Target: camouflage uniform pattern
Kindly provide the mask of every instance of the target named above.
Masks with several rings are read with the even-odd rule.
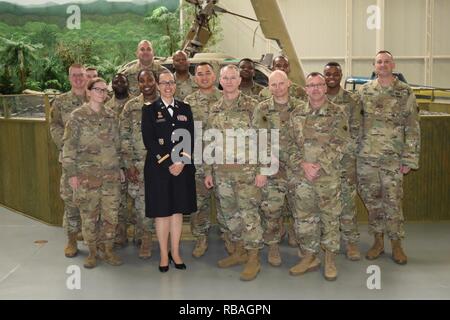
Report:
[[[260,191],[254,184],[257,169],[256,165],[246,164],[237,164],[240,159],[237,155],[234,164],[221,164],[205,165],[205,175],[213,175],[214,183],[218,200],[218,222],[224,226],[226,230],[231,236],[231,240],[234,242],[242,240],[246,249],[261,249],[263,246],[263,232],[258,208],[260,201]],[[229,106],[223,97],[210,110],[207,125],[207,129],[215,129],[220,130],[224,139],[224,157],[225,155],[226,129],[250,129],[254,110],[258,103],[258,101],[241,93]],[[246,143],[246,155],[248,152],[248,143]]]
[[[289,141],[289,132],[288,128],[290,115],[301,102],[293,97],[290,98],[287,104],[283,105],[277,104],[272,97],[262,102],[260,102],[253,115],[253,127],[261,129],[266,129],[270,132],[271,129],[279,129],[279,169],[277,174],[268,177],[267,185],[262,190],[262,200],[260,208],[265,243],[269,245],[279,243],[281,239],[280,220],[287,208],[287,168],[289,157],[287,150]]]
[[[327,96],[332,102],[345,107],[349,116],[350,132],[352,140],[352,149],[350,153],[345,154],[342,160],[343,172],[341,180],[341,199],[343,207],[340,218],[341,238],[347,243],[358,243],[360,236],[357,223],[356,198],[357,193],[356,188],[356,157],[355,152],[361,121],[361,108],[360,101],[358,96],[341,88],[336,96]]]
[[[128,218],[128,204],[127,202],[128,184],[126,180],[124,183],[121,183],[121,193],[119,210],[118,217],[118,224],[126,225]],[[126,102],[129,101],[130,97],[120,100],[113,96],[109,101],[105,103],[105,108],[107,108],[114,112],[117,121],[117,125],[119,125],[119,117],[123,109]]]
[[[174,95],[174,98],[178,100],[183,101],[187,96],[191,94],[198,89],[198,86],[195,81],[193,76],[189,74],[189,78],[183,81],[177,79],[176,74],[176,72],[174,75],[176,83],[176,91]]]
[[[69,91],[56,97],[52,102],[50,114],[50,133],[59,153],[59,161],[62,162],[62,154],[64,129],[72,111],[81,106],[86,100],[85,96],[81,97],[77,96],[71,91]],[[81,232],[81,219],[79,210],[73,202],[73,191],[69,184],[67,174],[63,168],[60,183],[60,193],[61,197],[64,202],[64,207],[63,226],[67,234]]]
[[[314,110],[308,102],[301,105],[291,114],[289,128],[290,135],[289,150],[290,159],[289,199],[293,213],[296,236],[301,249],[318,255],[321,244],[326,250],[336,253],[340,250],[339,216],[342,206],[340,199],[341,173],[342,172],[341,161],[345,153],[349,152],[349,146],[351,142],[349,130],[348,116],[345,112],[344,108],[331,102],[327,101],[318,110]],[[313,183],[307,180],[301,165],[302,161],[320,164],[321,168],[319,172],[320,176]]]
[[[144,67],[140,65],[139,60],[134,60],[123,67],[117,72],[122,73],[127,77],[129,84],[129,92],[131,96],[135,97],[139,95],[140,91],[137,77],[140,71],[144,69],[151,70],[156,74],[156,76],[164,70],[168,70],[163,65],[162,67],[158,61],[154,61],[152,65],[148,68],[149,67]]]
[[[82,220],[82,230],[84,239],[89,244],[93,244],[98,241],[113,242],[117,223],[120,197],[120,144],[117,123],[114,113],[102,107],[99,113],[92,111],[86,102],[84,105],[72,112],[70,119],[67,123],[64,135],[63,158],[62,165],[69,177],[77,176],[80,184],[77,190],[73,192],[74,202],[79,207]]]
[[[191,229],[192,234],[196,237],[208,235],[209,230],[211,226],[211,221],[210,217],[211,211],[210,202],[213,189],[207,189],[204,184],[204,170],[203,165],[196,164],[196,181],[197,205],[198,210],[190,215]],[[193,115],[194,121],[202,121],[202,128],[205,128],[210,108],[222,98],[222,94],[220,90],[214,87],[214,92],[208,95],[202,94],[199,89],[185,98],[184,102],[190,105]],[[196,143],[202,143],[202,137],[196,137]]]
[[[254,83],[252,87],[242,88],[240,88],[240,89],[242,93],[251,97],[258,100],[259,99],[259,95],[260,93],[265,87],[255,82]]]
[[[358,190],[369,213],[369,233],[382,233],[386,232],[391,240],[398,240],[404,237],[402,204],[403,192],[402,185],[403,175],[399,172],[401,165],[407,166],[413,169],[418,169],[419,165],[420,141],[420,130],[417,105],[414,93],[408,85],[396,79],[390,87],[383,88],[376,79],[362,86],[359,91],[362,102],[363,114],[359,143],[357,149]]]
[[[145,199],[144,176],[144,164],[147,151],[143,143],[141,129],[142,108],[144,105],[144,99],[142,94],[137,97],[133,98],[126,103],[120,117],[120,122],[119,127],[121,146],[121,154],[124,167],[128,169],[133,166],[139,171],[138,184],[128,181],[128,193],[134,200],[134,208],[136,216],[137,231],[138,235],[144,232],[154,232],[154,219],[147,218],[145,215]]]
[[[289,96],[291,97],[298,98],[296,99],[307,101],[308,98],[304,89],[300,86],[295,83],[291,83],[291,85],[289,88]],[[268,87],[264,87],[259,93],[259,95],[258,100],[261,101],[265,100],[271,97],[272,95]]]

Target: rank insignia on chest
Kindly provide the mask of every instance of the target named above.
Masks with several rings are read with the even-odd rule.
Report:
[[[186,116],[184,115],[178,115],[177,118],[178,121],[187,121],[188,120]]]
[[[157,116],[158,119],[163,118],[163,116],[161,112],[162,111],[158,111]]]
[[[160,145],[164,145],[164,139],[160,138],[159,140],[158,138],[158,141]]]

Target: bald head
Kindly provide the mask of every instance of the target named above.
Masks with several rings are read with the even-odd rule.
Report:
[[[154,55],[152,44],[149,40],[141,40],[138,45],[136,54],[138,59],[139,59],[140,64],[145,66],[149,66],[153,63]]]
[[[292,82],[288,78],[286,73],[281,70],[275,70],[270,74],[269,79],[269,89],[271,93],[274,98],[275,102],[280,103],[286,103],[289,99],[289,88]]]

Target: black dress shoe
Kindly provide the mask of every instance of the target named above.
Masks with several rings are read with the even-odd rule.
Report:
[[[169,265],[165,266],[159,266],[159,271],[163,273],[167,272],[169,269]]]
[[[172,257],[171,252],[169,252],[169,264],[171,261],[174,265],[176,269],[182,269],[182,270],[186,269],[186,265],[183,263],[179,264],[175,263],[175,262]]]

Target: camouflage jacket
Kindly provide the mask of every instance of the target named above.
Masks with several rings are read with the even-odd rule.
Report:
[[[265,87],[255,82],[254,81],[254,85],[252,87],[246,88],[240,88],[240,89],[242,93],[252,97],[253,98],[258,100],[259,99],[259,95],[262,90],[266,88]]]
[[[241,171],[243,167],[256,169],[256,166],[248,165],[250,160],[245,158],[249,153],[249,147],[248,138],[245,138],[245,148],[238,148],[237,140],[235,136],[229,136],[236,134],[243,138],[236,130],[240,129],[245,131],[252,128],[252,118],[254,110],[258,103],[258,101],[244,94],[240,93],[238,97],[233,101],[231,105],[228,105],[223,96],[215,105],[211,107],[208,117],[206,128],[207,130],[211,129],[218,130],[221,134],[223,141],[219,142],[215,141],[223,152],[223,157],[218,160],[224,163],[233,162],[231,167]],[[216,170],[218,168],[222,169],[230,166],[226,165],[205,165],[205,175],[212,175],[212,169]],[[230,150],[228,155],[226,144],[227,140],[234,141],[234,150]],[[205,154],[211,154],[206,148]],[[237,163],[246,163],[243,166]],[[216,147],[216,156],[218,150]]]
[[[290,115],[302,102],[294,97],[290,97],[288,103],[285,105],[280,105],[275,102],[273,97],[270,98],[259,103],[254,112],[252,122],[254,128],[272,130],[270,129],[275,129],[279,130],[279,141],[277,149],[279,164],[279,176],[286,179],[286,170],[289,159],[288,149],[289,137],[289,130],[288,130]],[[267,147],[269,151],[270,149],[273,137],[269,137]]]
[[[120,100],[113,96],[112,98],[105,103],[105,107],[108,108],[114,112],[116,116],[117,121],[118,120],[121,113],[122,113],[124,106],[124,105],[133,97],[129,96],[127,98]]]
[[[176,83],[176,91],[174,95],[174,98],[182,101],[186,98],[185,97],[191,94],[198,89],[198,86],[194,80],[194,78],[191,74],[188,79],[183,81],[177,80],[176,76],[176,72],[174,75]]]
[[[305,90],[300,86],[293,82],[289,88],[289,96],[302,100],[307,101],[307,96]],[[260,91],[258,99],[260,101],[262,101],[271,97],[272,95],[269,89],[269,87],[265,87],[264,89]]]
[[[420,139],[420,130],[418,112],[418,108],[414,94],[411,88],[406,84],[396,79],[390,87],[384,88],[379,84],[377,79],[376,79],[365,84],[360,88],[359,93],[362,103],[362,113],[363,113],[360,136],[360,140],[357,150],[357,155],[361,157],[375,158],[380,160],[387,159],[398,159],[402,164],[414,169],[418,169],[419,165]]]
[[[222,92],[214,86],[214,93],[207,95],[203,94],[200,90],[198,90],[184,98],[184,102],[190,105],[193,115],[195,121],[201,121],[203,126],[205,126],[210,108],[219,101],[222,97]]]
[[[80,97],[75,95],[72,91],[70,91],[56,97],[53,101],[51,106],[50,117],[50,133],[53,140],[56,145],[59,152],[62,152],[63,144],[63,139],[65,126],[69,118],[71,113],[80,106],[87,101],[85,96]],[[60,159],[61,161],[61,154]]]
[[[113,180],[118,179],[121,165],[119,133],[115,115],[112,111],[102,107],[100,112],[96,113],[90,108],[88,103],[86,103],[72,112],[66,126],[63,140],[64,144],[63,149],[63,159],[62,164],[69,177],[76,176],[97,176],[110,176]]]
[[[137,163],[144,163],[147,152],[142,139],[141,127],[142,115],[142,109],[145,105],[143,96],[142,94],[137,97],[133,98],[126,103],[120,117],[119,126],[119,130],[121,145],[121,154],[124,167],[129,168],[132,166],[138,167]],[[151,102],[147,102],[147,104],[151,104]]]
[[[117,72],[122,73],[127,76],[129,84],[129,91],[131,96],[134,97],[138,96],[140,93],[137,76],[141,70],[146,69],[152,70],[155,74],[156,78],[163,70],[168,70],[163,66],[161,66],[159,62],[155,61],[153,63],[150,67],[144,67],[140,65],[139,60],[134,60],[123,67]]]
[[[342,171],[341,164],[341,160],[345,154],[349,152],[349,146],[351,142],[348,118],[344,111],[344,107],[337,105],[327,100],[318,110],[312,109],[309,102],[303,103],[296,108],[292,113],[289,122],[289,169],[293,172],[295,176],[303,177],[304,173],[301,167],[301,162],[319,163],[324,174],[332,176],[340,176]]]

